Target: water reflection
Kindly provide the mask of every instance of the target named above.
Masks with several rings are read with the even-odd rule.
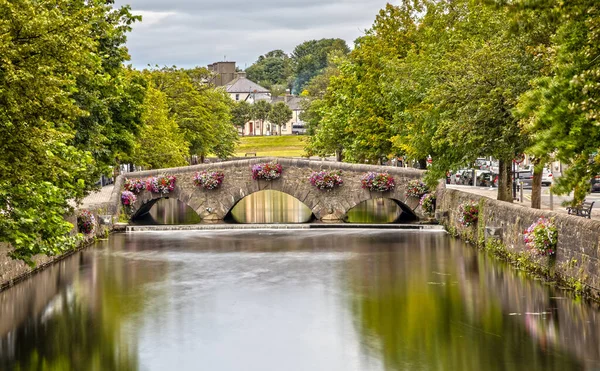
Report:
[[[442,233],[361,230],[164,232],[120,234],[66,260],[0,294],[0,369],[53,370],[314,370],[591,370],[600,367],[600,319],[597,309],[565,297],[561,291],[534,281]]]
[[[398,220],[402,214],[402,210],[394,200],[383,198],[377,198],[364,201],[359,204],[347,212],[347,222],[354,223],[374,223],[378,224],[383,223],[392,223]]]
[[[201,222],[200,216],[189,206],[175,198],[162,198],[157,200],[148,213],[134,219],[131,224],[144,225],[173,225],[196,224]]]
[[[238,202],[231,212],[233,219],[239,223],[251,223],[255,224],[276,223],[302,223],[309,222],[312,218],[312,211],[300,201],[292,196],[282,192],[271,190],[264,190],[249,195]]]

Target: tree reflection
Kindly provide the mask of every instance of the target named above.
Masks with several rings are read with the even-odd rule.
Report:
[[[353,293],[350,303],[356,326],[367,351],[379,355],[387,369],[468,370],[547,370],[582,369],[583,365],[548,341],[540,342],[528,327],[547,326],[555,331],[557,322],[551,316],[535,318],[524,316],[509,316],[501,300],[519,300],[519,298],[498,296],[499,286],[487,278],[487,273],[480,273],[483,256],[471,255],[462,247],[449,250],[435,243],[421,248],[379,251],[372,259],[355,260],[351,268],[352,274],[348,283]],[[548,295],[531,296],[532,301],[544,302]],[[461,264],[442,264],[449,259]],[[510,283],[517,286],[522,284],[518,279]],[[468,254],[463,257],[461,251]]]

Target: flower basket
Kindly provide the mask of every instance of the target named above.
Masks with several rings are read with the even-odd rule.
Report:
[[[83,233],[83,234],[87,235],[91,234],[94,230],[96,222],[94,215],[88,210],[81,210],[77,217],[77,224],[79,232]]]
[[[153,193],[163,194],[167,194],[173,191],[175,187],[176,180],[176,176],[171,176],[163,175],[163,176],[147,178],[146,183],[146,189]]]
[[[419,198],[420,199],[427,193],[429,192],[429,189],[426,184],[419,180],[410,180],[407,184],[405,195],[407,197]]]
[[[524,241],[526,245],[531,251],[537,255],[553,255],[556,253],[556,249],[558,237],[558,231],[553,219],[547,219],[541,216],[537,221],[530,225],[528,229],[524,231]]]
[[[433,215],[435,211],[435,207],[436,199],[435,195],[430,193],[427,193],[421,197],[419,204],[420,204],[424,212],[431,216],[432,215]]]
[[[340,171],[321,171],[319,172],[313,172],[309,178],[310,184],[320,190],[329,191],[344,184]]]
[[[205,171],[201,172],[197,172],[194,177],[194,184],[199,187],[209,190],[217,189],[222,183],[224,179],[224,173],[220,171],[212,171],[210,172]]]
[[[463,226],[467,227],[473,225],[478,221],[479,205],[471,201],[472,202],[467,202],[459,205],[459,221]]]
[[[365,174],[361,179],[362,188],[371,191],[384,192],[393,190],[395,186],[395,181],[393,177],[387,173],[380,173],[370,172]]]
[[[121,201],[123,205],[127,207],[131,207],[136,200],[136,197],[134,193],[130,191],[123,191],[121,194]]]
[[[282,166],[277,163],[261,163],[252,166],[252,176],[255,181],[261,179],[270,181],[277,179],[281,176],[282,170]]]
[[[124,185],[124,189],[131,192],[135,194],[139,194],[140,192],[146,188],[146,181],[145,181],[141,179],[126,179]]]

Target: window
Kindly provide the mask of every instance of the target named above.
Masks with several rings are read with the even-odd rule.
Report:
[[[238,94],[235,95],[235,100],[238,101],[239,101],[239,99],[240,95]]]

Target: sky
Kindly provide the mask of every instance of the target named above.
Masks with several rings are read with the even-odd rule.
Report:
[[[223,0],[115,0],[115,7],[130,4],[133,14],[142,15],[143,21],[133,26],[133,31],[128,34],[127,46],[131,56],[131,64],[140,69],[151,65],[184,67],[205,66],[211,63],[225,60],[237,62],[237,66],[243,69],[254,63],[260,55],[276,49],[291,53],[296,45],[308,40],[326,38],[342,38],[352,47],[353,41],[372,25],[376,15],[389,0]]]

